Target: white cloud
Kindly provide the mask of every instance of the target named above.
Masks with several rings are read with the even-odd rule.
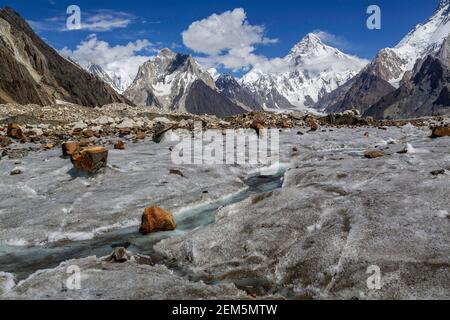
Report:
[[[318,29],[320,30],[315,30],[313,33],[320,38],[322,42],[328,45],[341,49],[346,49],[350,48],[350,44],[345,39],[341,37],[325,31]]]
[[[151,58],[151,54],[154,50],[153,44],[147,40],[137,40],[124,45],[110,46],[109,42],[98,40],[97,34],[91,34],[87,39],[82,41],[73,51],[66,47],[59,51],[63,56],[71,58],[85,68],[91,63],[100,65],[104,70],[110,74],[114,74],[119,75],[125,78],[129,81],[134,79],[140,66]]]
[[[128,13],[108,10],[100,10],[91,15],[87,14],[84,18],[82,14],[81,25],[82,30],[97,32],[112,31],[110,30],[116,29],[125,28],[133,22],[137,18],[133,15]]]
[[[222,66],[234,70],[248,69],[249,67],[268,62],[267,58],[263,56],[255,54],[256,46],[276,43],[278,39],[271,39],[264,36],[265,30],[263,26],[253,25],[249,24],[244,9],[238,8],[231,11],[227,11],[221,14],[214,14],[205,19],[198,21],[192,23],[187,30],[182,33],[183,42],[185,46],[197,53],[205,54],[206,57],[197,58],[205,67]]]

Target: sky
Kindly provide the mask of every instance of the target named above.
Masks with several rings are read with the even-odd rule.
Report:
[[[192,54],[205,66],[216,66],[219,70],[241,74],[255,65],[265,65],[276,68],[277,58],[285,56],[294,45],[308,33],[313,32],[319,35],[323,41],[347,53],[366,59],[372,59],[381,48],[394,46],[417,24],[425,21],[438,5],[438,0],[280,0],[273,1],[257,0],[155,0],[137,1],[74,0],[70,1],[56,0],[0,0],[0,7],[8,5],[20,13],[43,39],[63,54],[71,56],[83,65],[90,59],[112,71],[125,68],[128,73],[137,71],[137,67],[162,48],[169,47],[175,51]],[[378,5],[381,10],[381,30],[369,30],[365,24],[369,16],[366,11],[369,5]],[[69,16],[66,11],[69,5],[77,5],[81,10],[81,30],[67,30],[66,21]]]

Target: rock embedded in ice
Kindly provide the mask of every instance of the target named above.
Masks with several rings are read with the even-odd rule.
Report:
[[[119,150],[124,150],[125,148],[125,143],[121,140],[117,141],[114,145],[114,149]]]
[[[71,159],[72,163],[76,169],[89,173],[96,173],[103,168],[107,167],[108,150],[103,147],[94,146],[96,147],[90,147],[84,148],[72,154]]]
[[[366,152],[365,152],[364,156],[369,159],[373,159],[383,157],[384,155],[384,153],[380,150],[371,150]]]
[[[22,170],[19,168],[14,168],[10,173],[11,176],[18,175],[22,174]]]
[[[169,174],[173,175],[177,175],[183,177],[185,177],[182,171],[178,169],[170,169],[169,172]]]
[[[445,174],[445,170],[443,169],[438,169],[440,170],[435,170],[430,172],[431,175],[436,176],[443,175]]]
[[[435,138],[450,136],[450,127],[438,126],[436,127],[434,127],[432,131],[432,137]]]
[[[176,223],[171,213],[164,210],[164,209],[155,206],[153,207],[145,208],[142,218],[141,226],[139,232],[144,235],[156,232],[163,231],[171,231],[176,229]]]

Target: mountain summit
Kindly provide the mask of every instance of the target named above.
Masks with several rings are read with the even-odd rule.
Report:
[[[292,48],[287,56],[283,58],[285,70],[277,70],[273,72],[264,72],[256,67],[242,78],[241,83],[256,95],[260,97],[260,103],[266,108],[274,108],[278,109],[289,108],[305,108],[312,107],[319,98],[341,85],[354,76],[366,65],[367,61],[345,54],[337,49],[323,43],[318,34],[310,33]]]
[[[201,115],[206,114],[210,114],[222,117],[243,113],[247,112],[246,111],[221,94],[217,89],[213,79],[208,72],[203,72],[197,62],[189,55],[176,53],[167,48],[160,51],[157,56],[151,59],[139,68],[136,78],[130,87],[125,91],[124,95],[137,104],[157,107],[175,111],[187,112]]]

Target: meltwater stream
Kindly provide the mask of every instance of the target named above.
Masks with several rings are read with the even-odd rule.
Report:
[[[33,273],[39,270],[57,267],[61,262],[95,255],[101,257],[110,254],[114,246],[128,246],[128,250],[137,253],[152,256],[154,245],[164,239],[176,236],[210,224],[214,222],[216,211],[222,207],[242,201],[251,196],[272,191],[281,187],[285,171],[281,170],[277,174],[269,176],[252,176],[245,181],[247,189],[235,195],[209,203],[199,205],[185,211],[176,218],[177,228],[174,232],[164,232],[143,236],[138,233],[138,227],[133,227],[117,230],[86,241],[53,243],[42,246],[27,247],[5,246],[0,246],[0,271],[14,273],[19,280],[24,279]]]

